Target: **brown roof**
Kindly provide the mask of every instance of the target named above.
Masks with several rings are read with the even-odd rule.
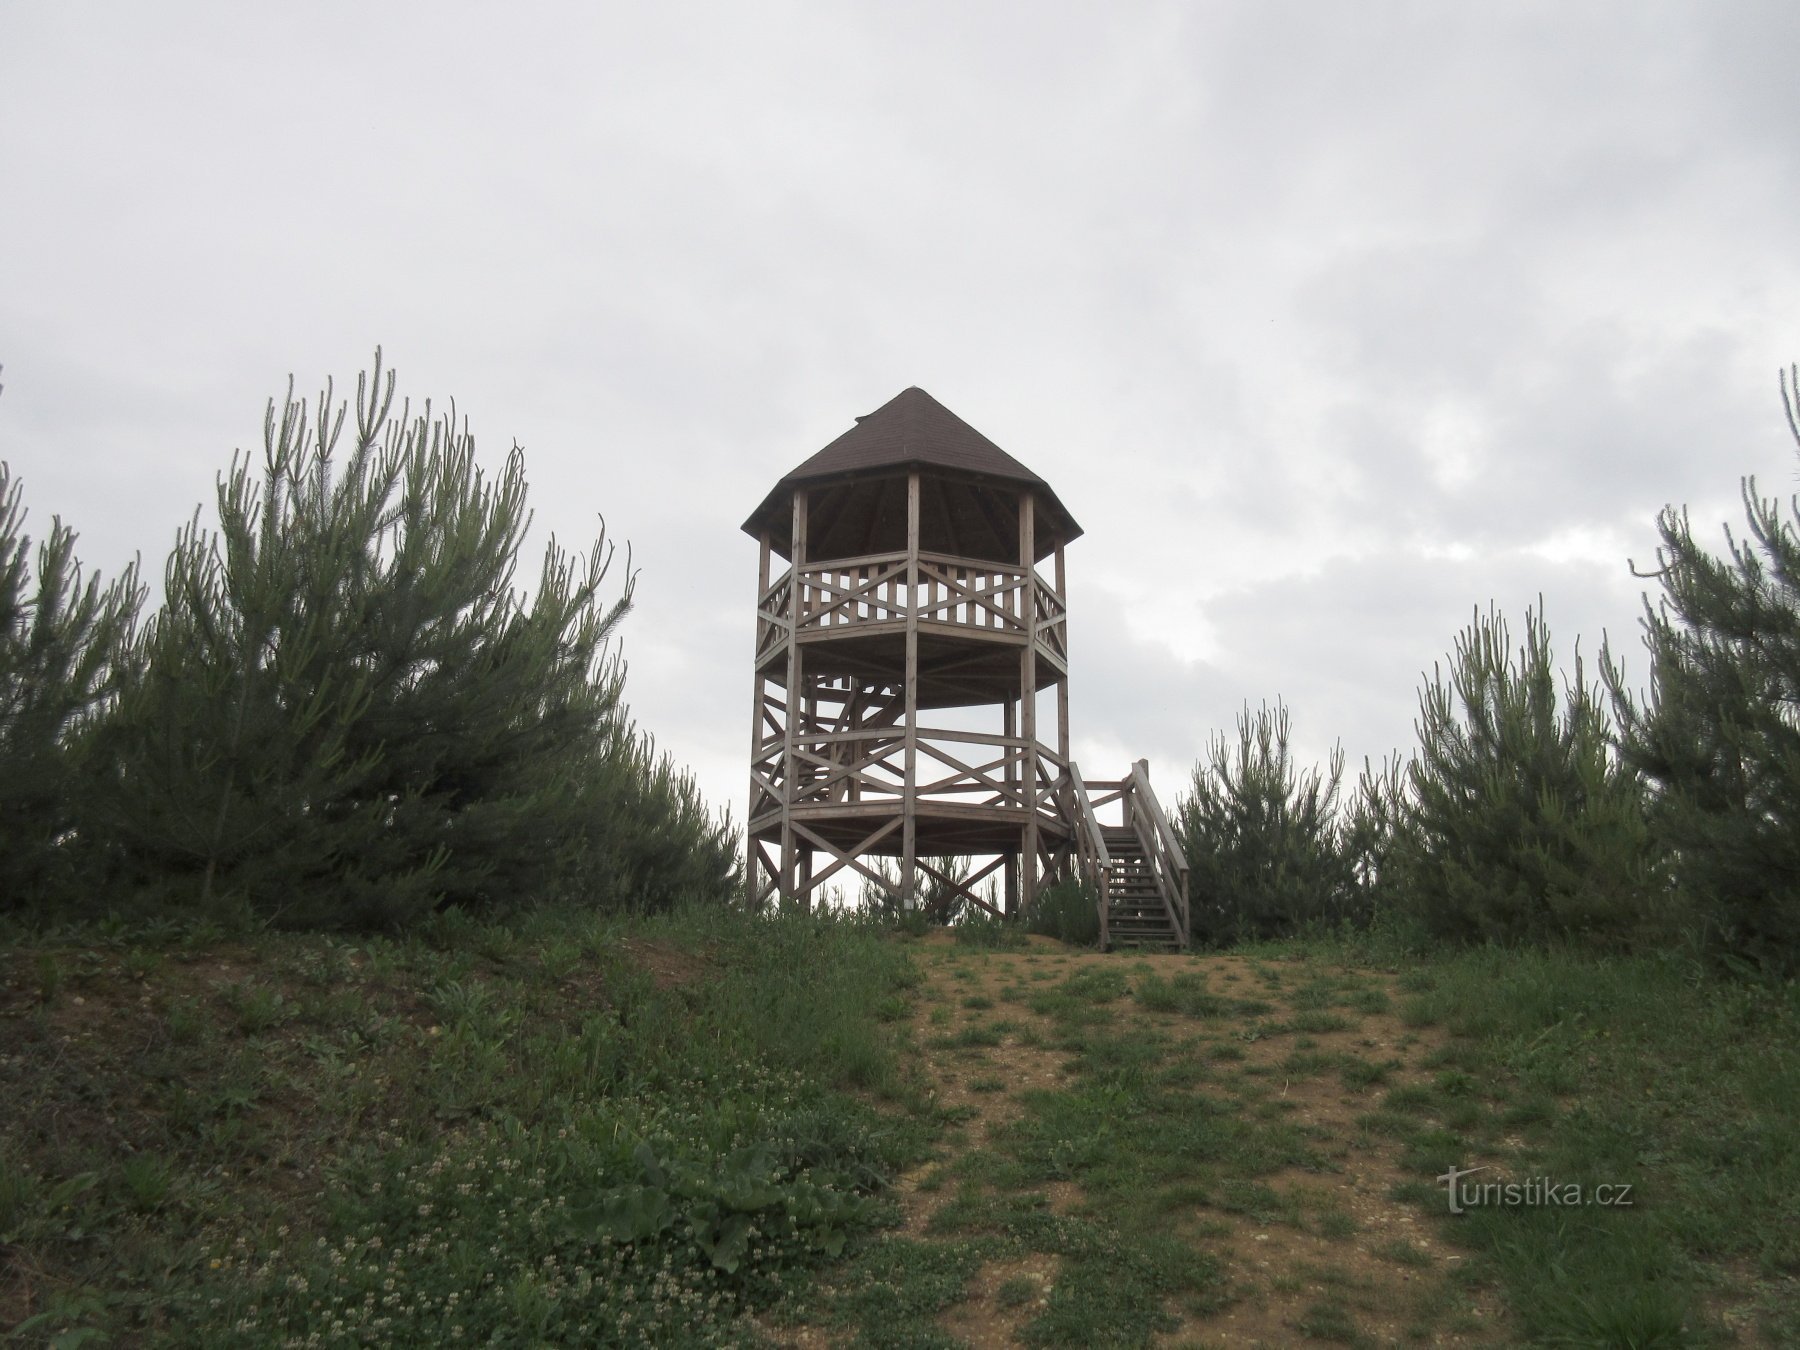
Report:
[[[1051,519],[1045,523],[1066,542],[1083,533],[1045,481],[919,387],[909,387],[873,412],[856,418],[857,424],[784,476],[742,527],[753,536],[765,528],[784,533],[792,487],[800,484],[884,474],[910,465],[945,470],[959,476],[1015,482],[1035,487],[1050,509]]]

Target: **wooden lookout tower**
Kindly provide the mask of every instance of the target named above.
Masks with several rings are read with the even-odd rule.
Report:
[[[1078,874],[1099,894],[1103,941],[1187,942],[1186,864],[1139,761],[1123,781],[1085,782],[1070,759],[1065,548],[1082,530],[1049,484],[916,386],[895,397],[782,478],[742,527],[760,543],[750,801],[747,828],[750,899],[807,905],[839,873],[895,890],[908,909],[929,889],[941,905],[957,898],[1008,916],[1029,911],[1045,878]],[[968,875],[952,875],[937,860],[952,856],[981,860]],[[995,872],[1004,879],[998,905],[981,894]],[[1116,804],[1120,824],[1104,825],[1095,813]]]

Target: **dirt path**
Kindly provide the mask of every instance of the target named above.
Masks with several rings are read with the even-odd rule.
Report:
[[[1458,1254],[1439,1238],[1437,1220],[1394,1194],[1420,1185],[1420,1168],[1401,1166],[1402,1143],[1383,1130],[1383,1102],[1402,1102],[1431,1088],[1438,1034],[1408,1028],[1397,1011],[1405,998],[1391,973],[1337,971],[1295,962],[1264,963],[1240,957],[1079,953],[1040,937],[1021,950],[971,950],[941,930],[918,945],[925,978],[912,1027],[937,1101],[961,1121],[945,1156],[901,1179],[906,1236],[927,1239],[935,1217],[954,1195],[957,1158],[970,1150],[1001,1148],[1039,1094],[1070,1090],[1076,1056],[1037,992],[1079,987],[1082,979],[1124,982],[1129,992],[1105,1002],[1111,1030],[1154,1039],[1169,1062],[1192,1066],[1195,1089],[1308,1141],[1312,1163],[1233,1175],[1233,1163],[1191,1185],[1168,1179],[1142,1201],[1166,1217],[1169,1232],[1220,1269],[1225,1291],[1216,1309],[1186,1317],[1158,1343],[1245,1347],[1308,1344],[1491,1344],[1503,1339],[1494,1296],[1457,1278]],[[942,1330],[972,1346],[1012,1345],[1049,1303],[1062,1258],[1031,1251],[981,1265],[960,1300],[938,1317]],[[1071,1181],[1038,1187],[1058,1214],[1093,1215],[1106,1209]]]

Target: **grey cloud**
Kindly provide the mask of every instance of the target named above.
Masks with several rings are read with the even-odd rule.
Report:
[[[1741,472],[1785,488],[1792,472],[1772,371],[1792,359],[1800,267],[1787,243],[1800,199],[1800,88],[1782,63],[1800,35],[1793,6],[1354,8],[1292,4],[685,8],[438,5],[429,16],[328,2],[299,13],[190,4],[13,7],[0,48],[0,172],[19,208],[0,215],[0,450],[24,478],[35,520],[63,513],[105,570],[141,551],[152,568],[236,445],[254,449],[267,396],[353,375],[380,341],[414,398],[456,396],[489,456],[524,443],[541,540],[584,547],[601,513],[644,571],[626,638],[634,713],[721,801],[740,809],[755,549],[736,526],[778,476],[905,385],[918,382],[1053,483],[1089,532],[1071,551],[1077,743],[1179,775],[1244,702],[1283,694],[1306,746],[1377,754],[1409,739],[1418,676],[1490,596],[1516,615],[1543,590],[1560,645],[1634,623],[1636,593],[1619,560],[1548,563],[1530,550],[1568,535],[1647,555],[1657,506],[1690,501],[1700,522],[1731,518]]]

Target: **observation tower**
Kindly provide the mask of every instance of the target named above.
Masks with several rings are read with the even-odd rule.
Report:
[[[1046,877],[1078,875],[1098,892],[1103,940],[1186,943],[1186,868],[1140,761],[1123,782],[1085,783],[1070,760],[1065,549],[1083,530],[1048,483],[922,390],[912,386],[781,478],[742,526],[759,544],[750,802],[746,828],[750,901],[808,906],[828,883],[871,881],[913,908],[928,891],[940,908],[958,899],[1007,916],[1029,912]],[[1095,811],[1119,803],[1122,825],[1101,825]],[[994,873],[1003,878],[998,902],[982,895]],[[971,871],[942,866],[950,857],[971,859]]]

